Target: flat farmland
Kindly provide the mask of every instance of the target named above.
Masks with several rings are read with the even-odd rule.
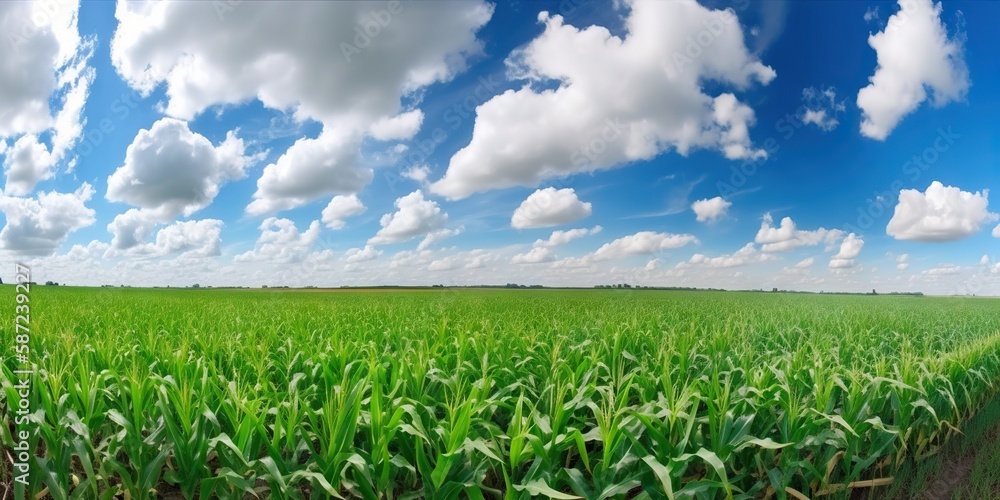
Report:
[[[992,299],[633,290],[478,290],[297,292],[279,291],[32,287],[30,411],[25,425],[15,426],[19,378],[14,357],[0,364],[1,482],[19,492],[56,498],[530,498],[844,498],[889,488],[900,468],[931,458],[997,397],[1000,380],[1000,301]],[[31,469],[26,487],[14,481],[15,428],[31,428]],[[13,328],[6,324],[0,352],[14,352]],[[13,286],[0,287],[4,308],[15,310]]]

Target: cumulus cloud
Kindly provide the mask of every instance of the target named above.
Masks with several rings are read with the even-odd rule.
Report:
[[[422,185],[426,184],[431,173],[430,168],[425,165],[414,166],[404,171],[401,175],[405,178],[412,180]]]
[[[384,118],[372,124],[370,131],[373,138],[383,141],[396,140],[403,140],[412,138],[419,130],[424,118],[423,112],[419,109],[403,113],[391,118]]]
[[[683,155],[697,149],[719,150],[729,159],[760,158],[767,154],[753,145],[748,132],[754,121],[754,111],[728,91],[709,96],[703,87],[707,80],[718,84],[713,87],[744,89],[756,81],[767,85],[775,76],[775,71],[761,63],[744,45],[744,33],[732,10],[711,10],[692,0],[667,1],[629,0],[622,2],[629,10],[623,39],[601,25],[581,29],[565,24],[563,17],[543,12],[538,17],[545,31],[507,60],[510,76],[528,81],[521,89],[506,91],[477,107],[472,141],[452,157],[444,177],[432,185],[431,190],[454,200],[491,189],[537,185],[544,179],[618,167],[632,161],[647,160],[671,149]],[[710,35],[710,43],[695,46],[699,53],[691,53],[691,40]]]
[[[793,268],[802,269],[811,267],[815,261],[813,257],[809,257],[795,264]]]
[[[0,195],[0,210],[5,214],[6,224],[0,232],[0,245],[5,249],[17,254],[42,256],[52,254],[66,239],[70,233],[93,224],[95,220],[95,211],[84,204],[92,198],[94,191],[90,184],[84,183],[73,193],[42,192],[35,198],[25,198]]]
[[[740,266],[751,263],[759,263],[777,259],[776,255],[760,252],[754,243],[748,243],[738,251],[730,255],[724,255],[716,257],[708,257],[703,254],[695,254],[687,261],[691,264],[714,268],[726,268]]]
[[[397,210],[393,213],[384,215],[380,221],[381,228],[373,237],[368,240],[368,245],[379,245],[403,242],[442,229],[448,218],[435,201],[425,199],[422,191],[419,189],[407,195],[399,198],[393,203]]]
[[[354,193],[370,182],[373,176],[373,169],[356,166],[358,154],[358,135],[349,131],[335,131],[325,130],[318,138],[299,138],[276,162],[266,166],[257,182],[257,189],[250,204],[245,208],[248,215],[260,215],[287,210],[301,206],[332,193]]]
[[[803,88],[803,98],[806,107],[802,119],[803,123],[814,125],[824,131],[830,131],[836,128],[839,123],[837,118],[837,114],[844,112],[846,108],[844,101],[837,101],[836,91],[832,86],[825,89],[818,89],[814,87]]]
[[[144,243],[150,237],[158,222],[159,216],[147,210],[131,209],[124,213],[117,215],[112,222],[108,224],[107,229],[113,236],[111,244],[112,248],[120,250],[126,250]]]
[[[313,221],[305,231],[299,231],[292,220],[281,218],[271,217],[264,220],[259,227],[261,234],[256,243],[254,249],[238,255],[233,259],[238,262],[263,261],[281,263],[298,262],[305,258],[318,238],[321,230],[320,221]]]
[[[434,244],[450,237],[458,235],[464,230],[464,226],[453,229],[444,228],[429,232],[420,243],[417,248],[417,250],[423,250],[428,248]]]
[[[761,226],[755,238],[755,242],[762,245],[761,250],[765,252],[781,252],[790,251],[803,246],[814,246],[823,243],[829,246],[834,244],[844,236],[844,232],[836,229],[830,230],[823,228],[811,231],[798,229],[790,217],[783,218],[779,227],[774,227],[772,216],[768,213],[763,217]]]
[[[909,259],[909,254],[902,254],[895,258],[897,264],[896,268],[901,271],[905,270],[910,266]]]
[[[146,96],[163,83],[166,88],[166,114],[189,120],[213,105],[237,105],[256,98],[267,108],[292,112],[297,121],[314,120],[324,124],[319,137],[300,139],[274,163],[265,167],[247,214],[260,215],[298,207],[329,195],[354,193],[372,179],[371,170],[359,165],[358,151],[365,136],[381,139],[412,137],[418,128],[423,114],[418,110],[403,111],[400,100],[434,83],[448,81],[465,68],[467,57],[482,51],[476,32],[492,18],[493,6],[478,0],[472,1],[404,3],[394,7],[386,2],[248,2],[217,12],[219,2],[189,2],[142,4],[119,2],[115,15],[119,22],[111,44],[111,59],[120,76]],[[374,25],[379,35],[356,41],[357,34]]]
[[[430,261],[423,269],[427,271],[437,272],[463,269],[467,270],[484,268],[488,263],[497,260],[497,256],[488,251],[481,249],[475,249],[467,252],[461,252],[436,259]],[[421,264],[425,261],[420,259]]]
[[[355,194],[347,195],[335,196],[323,211],[321,220],[327,227],[335,230],[341,229],[345,226],[347,218],[364,213],[367,208]]]
[[[942,264],[937,267],[921,271],[920,275],[931,276],[944,276],[957,275],[961,273],[962,268],[959,266],[951,264]]]
[[[178,253],[182,257],[207,257],[220,255],[221,230],[223,225],[222,221],[214,219],[207,219],[194,221],[182,221],[176,222],[158,231],[154,244],[157,254],[171,254]]]
[[[952,101],[963,99],[969,86],[969,76],[964,60],[961,36],[949,38],[940,17],[943,6],[930,0],[899,0],[900,10],[889,18],[885,30],[869,36],[868,43],[876,51],[878,64],[868,86],[860,89],[856,103],[863,113],[861,132],[864,136],[883,141],[905,116],[918,108],[927,98],[928,88],[932,93],[932,105],[941,106]]]
[[[559,246],[564,245],[576,239],[591,235],[597,234],[604,229],[600,226],[594,226],[592,229],[580,228],[568,230],[556,230],[546,239],[539,239],[534,242],[531,249],[527,252],[517,254],[512,257],[511,262],[517,264],[532,264],[555,261],[557,257],[553,249]],[[588,260],[592,257],[588,256],[583,258]]]
[[[933,181],[924,193],[914,189],[901,190],[893,216],[886,227],[886,233],[898,240],[908,240],[926,242],[941,242],[962,239],[980,231],[983,226],[998,219],[998,215],[988,211],[988,191],[971,193],[952,186],[945,186],[937,181]]]
[[[732,206],[731,202],[724,200],[722,197],[718,196],[710,199],[704,199],[695,201],[690,207],[696,215],[696,220],[700,222],[713,222],[727,215],[728,209]]]
[[[6,178],[5,193],[11,195],[26,195],[32,192],[37,183],[54,177],[53,166],[56,160],[45,144],[39,142],[38,137],[30,134],[21,136],[8,150],[3,162]]]
[[[0,127],[0,141],[9,137],[20,137],[6,153],[3,163],[6,178],[5,195],[22,196],[30,194],[39,182],[53,178],[55,166],[61,162],[73,166],[75,159],[69,153],[80,137],[85,123],[82,113],[95,73],[87,64],[93,52],[93,39],[81,39],[77,27],[78,1],[66,1],[54,9],[52,4],[45,2],[0,2],[0,32],[4,33],[5,42],[0,47]],[[43,133],[49,136],[48,144],[43,143],[40,137]],[[50,101],[60,106],[53,110]],[[0,147],[1,156],[5,148]]]
[[[689,234],[680,234],[660,233],[649,231],[644,231],[617,239],[602,246],[590,256],[593,261],[601,261],[624,258],[629,256],[654,254],[666,250],[679,248],[689,244],[700,243],[697,238]]]
[[[1000,224],[993,229],[992,234],[993,237],[1000,238]]]
[[[362,262],[372,260],[383,254],[383,252],[370,245],[367,245],[363,248],[353,248],[345,252],[345,260],[350,263]]]
[[[511,260],[512,263],[517,264],[534,264],[555,261],[555,255],[552,250],[546,247],[534,247],[528,252],[514,255]]]
[[[831,258],[829,265],[830,269],[841,269],[850,268],[855,266],[855,260],[860,253],[864,245],[863,239],[851,232],[841,243],[839,252]]]
[[[205,219],[203,220],[177,221],[159,230],[152,242],[144,242],[153,226],[139,223],[141,227],[130,232],[123,220],[120,227],[116,226],[113,231],[116,240],[131,237],[135,242],[124,246],[121,241],[113,241],[103,254],[105,258],[126,255],[136,257],[161,257],[169,255],[176,255],[180,258],[214,257],[220,255],[221,233],[223,222],[215,219]],[[129,212],[140,212],[133,209]],[[120,222],[117,217],[115,222]]]
[[[571,241],[585,236],[597,234],[603,230],[602,226],[597,225],[590,229],[582,228],[567,230],[557,230],[552,233],[549,238],[545,240],[539,239],[532,245],[535,247],[554,247],[563,245]]]
[[[557,189],[553,187],[537,190],[527,197],[514,212],[511,221],[512,227],[520,229],[550,227],[570,223],[588,217],[592,212],[592,203],[580,201],[573,188]]]
[[[108,177],[108,189],[106,197],[109,201],[123,202],[144,209],[161,221],[168,221],[182,214],[188,216],[206,207],[214,200],[223,184],[246,176],[246,168],[260,157],[244,156],[244,142],[232,132],[216,147],[205,137],[190,130],[186,122],[171,118],[162,118],[147,129],[140,130],[126,151],[124,164]]]

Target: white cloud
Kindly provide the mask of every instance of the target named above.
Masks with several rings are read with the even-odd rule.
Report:
[[[95,222],[95,211],[84,205],[95,194],[93,189],[89,183],[83,183],[74,193],[42,192],[35,198],[25,198],[0,195],[0,210],[5,214],[6,224],[0,232],[0,247],[17,254],[30,255],[50,255],[64,242],[69,234],[79,229],[89,226]]]
[[[412,138],[419,130],[424,118],[423,112],[418,109],[402,113],[392,118],[384,118],[371,125],[370,132],[373,138],[383,141],[396,140],[404,140]]]
[[[11,146],[4,159],[4,168],[6,176],[5,194],[17,196],[30,195],[37,183],[54,177],[54,172],[52,168],[56,160],[45,144],[39,142],[37,136],[29,134],[22,136]]]
[[[108,224],[107,230],[114,235],[110,247],[120,250],[126,250],[142,244],[149,238],[158,222],[158,217],[148,210],[136,209],[130,209],[124,213],[117,215],[112,222]]]
[[[760,252],[756,247],[754,243],[748,243],[738,251],[730,255],[724,255],[710,258],[702,254],[695,254],[687,261],[691,264],[714,268],[726,268],[739,266],[751,263],[759,263],[777,259],[775,255]]]
[[[62,72],[87,48],[80,38],[77,27],[78,2],[70,0],[56,7],[49,2],[0,2],[0,32],[4,33],[4,43],[0,45],[0,95],[5,96],[0,102],[0,138],[41,132],[53,126],[49,102],[50,98],[60,87]]]
[[[704,199],[695,201],[690,207],[696,215],[696,220],[700,222],[713,222],[727,215],[728,209],[732,206],[731,202],[724,200],[722,197],[718,196],[710,199]]]
[[[962,39],[957,36],[950,39],[940,18],[942,8],[940,3],[934,3],[930,0],[899,0],[900,10],[889,18],[886,28],[881,32],[869,36],[868,43],[876,51],[878,64],[870,84],[858,92],[857,103],[864,115],[860,130],[863,135],[878,140],[884,140],[905,116],[918,108],[927,98],[927,88],[932,91],[932,104],[942,106],[948,102],[963,99],[969,86],[969,77],[963,56]]]
[[[80,137],[85,123],[82,113],[95,73],[87,64],[93,52],[93,40],[81,40],[77,27],[78,1],[66,1],[57,6],[49,2],[0,2],[0,33],[4,33],[4,43],[0,45],[0,125],[0,140],[10,137],[20,137],[4,158],[3,165],[7,177],[4,192],[10,196],[24,196],[30,194],[39,182],[53,178],[55,166],[62,162],[71,168],[76,160],[68,154]],[[44,133],[48,135],[50,146],[43,143],[39,137]],[[58,109],[51,109],[50,101],[59,102]]]
[[[907,269],[910,265],[909,260],[909,254],[903,254],[896,257],[897,267],[896,265],[897,270],[902,271]]]
[[[873,7],[869,7],[866,11],[863,18],[866,22],[870,22],[874,20],[879,20],[879,9],[877,5]]]
[[[511,262],[515,264],[534,264],[546,262],[550,262],[555,260],[555,255],[552,250],[546,247],[534,247],[528,252],[514,255]]]
[[[408,169],[402,173],[402,177],[415,181],[422,184],[426,183],[429,175],[431,174],[430,168],[425,165],[415,166]]]
[[[216,147],[205,137],[190,130],[186,122],[170,118],[162,118],[147,129],[140,130],[126,151],[124,164],[108,177],[108,189],[106,197],[109,201],[124,202],[145,210],[162,222],[168,221],[182,214],[188,216],[208,206],[218,194],[221,186],[226,182],[246,177],[245,169],[258,158],[244,156],[244,142],[232,132]]]
[[[658,233],[650,231],[644,231],[617,239],[602,246],[590,256],[595,261],[603,261],[637,255],[648,255],[655,254],[661,251],[683,247],[688,244],[700,243],[697,238],[689,234]]]
[[[729,159],[760,158],[767,154],[753,145],[747,131],[754,121],[754,111],[730,93],[706,94],[702,85],[707,81],[717,82],[719,87],[747,88],[755,81],[767,84],[776,74],[746,49],[743,32],[733,10],[709,10],[693,0],[661,1],[627,0],[620,3],[631,9],[625,22],[626,37],[615,36],[604,26],[591,26],[581,30],[565,24],[563,17],[543,12],[539,16],[545,32],[511,55],[507,62],[511,77],[528,81],[522,88],[497,95],[477,108],[473,136],[469,144],[452,157],[446,175],[431,186],[432,191],[453,199],[464,198],[476,192],[516,186],[535,186],[545,179],[618,167],[632,161],[649,159],[672,149],[683,155],[697,149],[719,150]],[[693,44],[698,53],[691,53],[692,39],[709,36],[708,44]]]
[[[846,108],[844,101],[837,101],[836,95],[836,91],[832,86],[825,89],[819,89],[812,87],[804,88],[802,97],[805,102],[805,112],[802,119],[805,124],[812,124],[824,131],[831,131],[840,123],[836,117],[838,113],[844,112]]]
[[[362,262],[372,260],[383,254],[383,252],[370,245],[366,245],[363,249],[359,248],[353,248],[345,252],[345,260],[349,263]]]
[[[803,269],[811,267],[814,263],[814,258],[811,257],[809,258],[804,259],[793,266],[798,269]]]
[[[497,256],[489,251],[479,249],[468,252],[468,257],[464,269],[480,269],[484,267],[489,263],[497,260]]]
[[[394,203],[397,211],[383,216],[380,221],[381,228],[373,237],[368,240],[368,245],[378,245],[403,242],[442,229],[448,218],[435,201],[425,200],[422,191],[419,189],[407,195],[399,198]]]
[[[115,14],[119,24],[111,44],[111,58],[117,70],[131,86],[149,93],[161,83],[166,83],[167,114],[188,119],[216,104],[237,104],[256,98],[269,108],[295,111],[297,117],[310,118],[329,124],[363,115],[371,121],[398,114],[400,94],[451,78],[464,67],[465,55],[481,51],[474,33],[492,17],[492,6],[477,1],[405,4],[398,14],[385,11],[386,5],[345,2],[310,2],[284,3],[246,2],[221,14],[212,2],[191,2],[136,5],[120,2]],[[367,24],[378,23],[372,13],[390,16],[390,21],[357,55],[345,55],[344,49]]]
[[[438,272],[455,271],[461,272],[484,269],[488,264],[499,261],[499,255],[481,248],[468,251],[462,251],[450,254],[443,254],[443,250],[407,250],[398,252],[392,257],[389,267],[389,275],[395,277],[407,275],[416,283],[426,283],[427,272]],[[478,284],[489,283],[494,277],[484,278],[481,271],[463,274],[466,278],[462,282]],[[505,270],[510,271],[509,266],[504,266]],[[497,268],[491,268],[495,272]],[[398,278],[392,281],[398,282]]]
[[[390,269],[403,268],[417,268],[428,263],[429,257],[435,253],[431,250],[416,251],[412,250],[406,250],[395,253],[390,262]]]
[[[103,258],[110,258],[122,255],[137,257],[160,257],[175,254],[182,258],[211,257],[220,255],[222,221],[213,219],[178,221],[163,228],[158,231],[153,242],[145,242],[155,223],[146,224],[141,220],[141,212],[134,209],[117,217],[109,228],[115,235],[112,245],[106,247]],[[133,213],[138,213],[140,217],[136,227],[129,227],[123,215],[127,217]],[[128,245],[123,247],[122,239],[134,240]]]
[[[984,254],[981,258],[979,264],[981,266],[988,266],[991,264],[991,260],[989,256],[990,255]]]
[[[960,274],[962,268],[960,266],[949,264],[942,264],[937,267],[927,270],[921,271],[921,275],[930,276],[947,276]]]
[[[341,229],[345,226],[347,218],[364,213],[367,208],[355,194],[344,196],[334,196],[322,213],[322,222],[329,228],[337,230]]]
[[[1000,238],[1000,224],[993,229],[992,234],[993,237]]]
[[[812,231],[798,229],[790,217],[783,218],[779,227],[773,227],[773,219],[769,213],[763,217],[761,226],[755,238],[755,242],[762,245],[762,252],[781,252],[788,251],[805,246],[814,246],[823,243],[829,246],[834,244],[844,236],[844,232],[836,229],[829,230],[822,228]]]
[[[356,167],[359,145],[355,133],[325,130],[318,138],[300,138],[274,163],[267,165],[257,183],[257,190],[245,212],[250,215],[261,215],[295,208],[333,193],[354,193],[370,182],[373,176],[372,169]]]
[[[850,268],[855,266],[855,260],[860,253],[864,245],[863,239],[855,235],[855,233],[850,233],[841,243],[839,252],[831,258],[829,265],[830,269],[841,269]]]
[[[604,229],[598,225],[590,229],[582,228],[567,230],[557,230],[552,233],[548,239],[544,240],[539,239],[532,245],[535,247],[554,247],[563,245],[571,241],[585,236],[597,234]]]
[[[292,112],[298,121],[315,120],[324,125],[318,138],[301,138],[274,163],[265,167],[247,214],[260,215],[295,208],[329,195],[355,193],[372,179],[372,171],[360,165],[359,150],[366,135],[378,138],[404,137],[415,133],[423,113],[415,109],[402,113],[401,99],[435,83],[448,81],[465,68],[467,57],[483,50],[475,34],[492,16],[493,6],[480,1],[404,3],[390,9],[390,4],[357,2],[244,2],[235,7],[215,2],[188,2],[147,4],[119,3],[115,12],[119,23],[111,44],[111,60],[121,76],[133,87],[148,95],[160,84],[166,84],[166,114],[188,120],[215,105],[239,105],[256,98],[267,108]],[[363,35],[366,29],[379,31],[376,36]]]
[[[157,253],[164,254],[180,253],[181,257],[207,257],[220,255],[221,229],[223,225],[222,221],[213,219],[176,222],[158,231],[154,243]]]
[[[263,261],[278,263],[298,262],[305,258],[313,245],[317,240],[321,231],[320,221],[313,221],[305,231],[299,231],[293,221],[282,218],[271,217],[264,220],[259,227],[261,234],[256,243],[254,249],[238,255],[233,259],[238,262]]]
[[[537,190],[527,197],[514,212],[511,221],[512,227],[520,229],[550,227],[570,223],[588,217],[592,212],[592,203],[580,201],[573,188],[557,189],[553,187]]]
[[[450,237],[458,235],[464,230],[464,226],[458,228],[452,229],[443,228],[427,233],[423,240],[418,245],[417,250],[423,250],[428,248],[434,244]]]
[[[599,225],[589,229],[581,228],[566,230],[557,230],[552,233],[548,239],[539,239],[534,242],[531,249],[527,252],[514,255],[511,260],[512,263],[519,264],[532,264],[555,261],[557,256],[552,249],[559,246],[567,244],[571,241],[585,236],[597,234],[604,229]],[[589,262],[590,256],[582,258]]]
[[[999,216],[988,211],[988,190],[973,193],[962,191],[958,187],[946,186],[934,180],[923,194],[917,190],[901,190],[894,214],[887,226],[886,233],[898,240],[909,240],[925,242],[935,242],[952,241],[967,237],[981,230],[982,226],[996,220]]]
[[[422,270],[434,272],[440,272],[464,269],[465,270],[480,269],[484,268],[488,264],[497,260],[497,256],[485,250],[480,249],[476,249],[465,252],[460,252],[430,261]]]

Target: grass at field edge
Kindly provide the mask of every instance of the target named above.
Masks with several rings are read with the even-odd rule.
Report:
[[[943,499],[964,500],[1000,498],[1000,396],[997,396],[980,411],[963,429],[963,435],[952,440],[938,454],[919,463],[907,462],[896,475],[893,485],[876,491],[854,496],[876,500]]]

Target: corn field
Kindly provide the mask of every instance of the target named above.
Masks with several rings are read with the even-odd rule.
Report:
[[[900,463],[931,456],[995,395],[1000,377],[1000,302],[988,299],[662,291],[486,291],[302,292],[38,288],[32,291],[31,447],[35,456],[26,493],[54,498],[532,498],[841,498],[889,484]],[[16,364],[6,356],[0,368],[1,482],[11,486]],[[4,307],[14,311],[13,287],[1,287]],[[0,354],[12,352],[12,334],[0,338]]]

